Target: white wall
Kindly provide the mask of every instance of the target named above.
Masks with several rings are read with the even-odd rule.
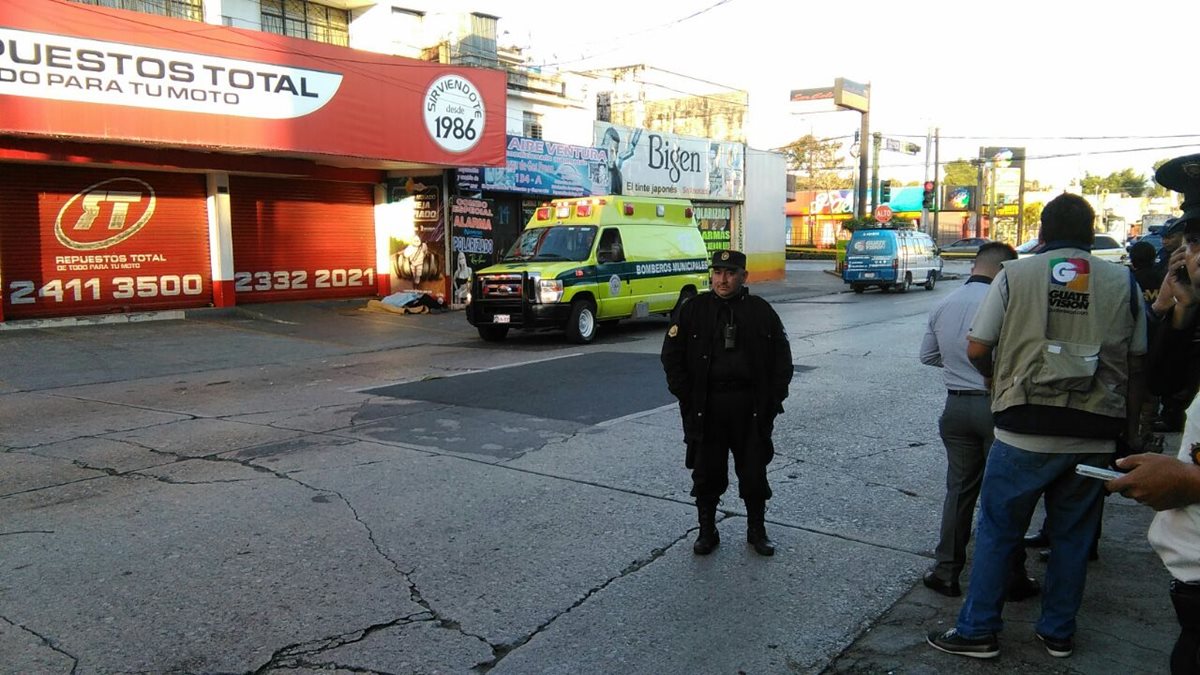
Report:
[[[746,147],[745,192],[741,223],[742,234],[740,244],[748,258],[748,267],[754,280],[781,279],[785,273],[785,251],[788,223],[785,213],[786,193],[786,161],[783,154]]]
[[[224,24],[226,18],[230,19],[229,25],[238,28],[256,30],[261,30],[261,12],[258,0],[205,0],[205,16],[206,22],[216,24]]]

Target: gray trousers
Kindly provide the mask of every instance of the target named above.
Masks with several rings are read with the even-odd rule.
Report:
[[[943,581],[953,582],[958,580],[966,561],[966,550],[971,534],[975,507],[979,495],[988,452],[994,440],[994,427],[990,404],[990,397],[986,395],[966,396],[947,394],[946,402],[939,424],[939,432],[945,446],[947,457],[946,492],[943,507],[939,542],[935,550],[934,574]]]

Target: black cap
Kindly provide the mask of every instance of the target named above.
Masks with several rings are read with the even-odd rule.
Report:
[[[1155,174],[1155,181],[1166,188],[1180,193],[1184,196],[1181,208],[1183,212],[1175,226],[1191,229],[1200,228],[1200,154],[1191,154],[1171,159],[1158,168]]]
[[[1177,234],[1183,234],[1187,221],[1175,217],[1171,217],[1165,221],[1161,232],[1162,236],[1167,236]]]
[[[711,268],[726,268],[740,270],[745,270],[746,261],[746,257],[744,253],[734,250],[724,250],[714,252],[711,264]]]

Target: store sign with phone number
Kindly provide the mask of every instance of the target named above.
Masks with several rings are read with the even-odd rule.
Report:
[[[6,239],[4,298],[5,318],[69,313],[77,310],[149,305],[197,306],[207,304],[211,296],[207,259],[202,184],[194,183],[195,199],[181,198],[178,187],[190,178],[168,177],[168,200],[148,180],[128,175],[96,181],[64,199],[52,184],[63,182],[61,176],[40,192],[35,179],[26,190],[37,191],[43,210],[35,232],[10,230]],[[36,241],[40,256],[17,255],[17,246],[27,251],[30,241]],[[54,201],[61,200],[61,206],[54,210]],[[25,171],[37,173],[39,169],[27,167]],[[181,208],[191,211],[183,216]]]

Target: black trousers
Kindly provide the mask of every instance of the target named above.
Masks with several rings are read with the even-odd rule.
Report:
[[[765,501],[772,496],[766,473],[766,460],[753,425],[753,395],[750,389],[720,388],[709,393],[704,413],[705,420],[703,440],[698,447],[692,472],[693,487],[690,495],[700,500],[717,500],[728,488],[728,457],[732,452],[741,499],[749,501]]]
[[[1200,584],[1180,582],[1176,580],[1172,582],[1170,589],[1171,598],[1182,630],[1171,655],[1171,675],[1200,675]]]

